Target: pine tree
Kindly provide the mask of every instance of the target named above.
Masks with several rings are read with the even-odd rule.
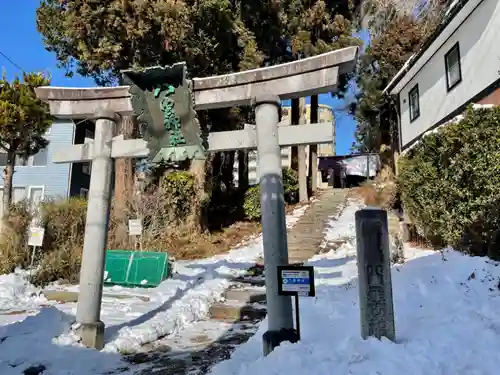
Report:
[[[47,105],[37,98],[34,89],[40,86],[50,85],[50,80],[40,73],[23,73],[23,82],[17,77],[10,82],[6,79],[5,72],[0,82],[0,148],[6,153],[7,159],[4,171],[3,206],[4,219],[9,215],[12,201],[12,183],[16,158],[25,159],[35,154],[48,145],[48,140],[43,136],[51,125],[53,120]]]

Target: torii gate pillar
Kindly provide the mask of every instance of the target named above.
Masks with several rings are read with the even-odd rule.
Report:
[[[107,240],[113,169],[113,160],[111,156],[112,141],[116,125],[120,118],[113,112],[103,112],[96,114],[95,135],[93,148],[92,171],[90,181],[89,195],[85,229],[83,254],[80,275],[80,289],[76,319],[81,325],[79,329],[82,340],[85,345],[99,350],[104,347],[104,324],[100,319],[100,315],[102,295],[102,287],[104,280],[105,255]]]

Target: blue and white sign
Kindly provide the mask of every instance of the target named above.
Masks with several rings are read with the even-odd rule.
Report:
[[[298,270],[281,270],[282,290],[285,292],[296,292],[301,294],[304,293],[309,293],[310,289],[310,284],[311,282],[308,271]]]
[[[287,296],[306,296],[313,297],[315,296],[314,273],[314,269],[312,266],[292,265],[278,265],[278,295]]]

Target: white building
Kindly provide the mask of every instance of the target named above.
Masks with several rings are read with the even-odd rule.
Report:
[[[403,151],[419,140],[424,133],[445,123],[462,112],[471,103],[500,105],[500,0],[456,0],[450,7],[445,18],[440,26],[424,45],[420,51],[411,57],[389,84],[385,91],[397,96],[399,119],[400,146]]]

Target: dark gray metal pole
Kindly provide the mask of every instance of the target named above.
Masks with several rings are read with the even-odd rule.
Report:
[[[268,331],[263,335],[264,347],[264,355],[268,354],[283,341],[297,342],[296,332],[293,327],[293,311],[290,297],[278,296],[278,282],[277,265],[288,265],[288,252],[281,164],[281,155],[278,138],[278,121],[280,105],[279,97],[272,95],[265,95],[254,99],[255,110],[258,161],[261,201],[261,216],[264,256],[267,306]]]
[[[371,335],[378,338],[385,337],[393,341],[395,340],[395,329],[392,290],[387,211],[378,209],[364,209],[356,212],[355,216],[357,247],[357,258],[358,270],[361,325],[361,335],[365,339]]]

